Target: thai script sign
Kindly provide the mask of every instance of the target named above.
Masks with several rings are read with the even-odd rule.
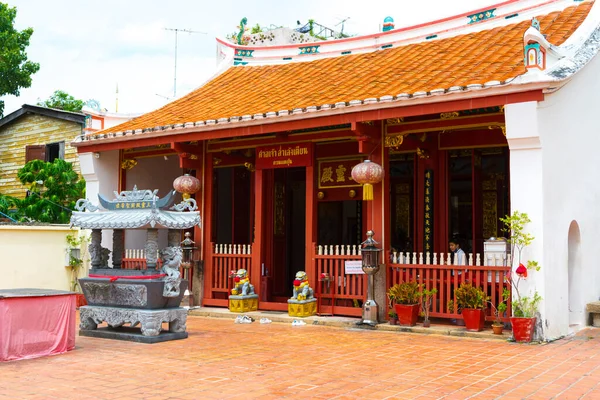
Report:
[[[308,166],[312,165],[313,149],[313,143],[299,143],[301,144],[281,145],[275,145],[256,148],[256,169],[265,169],[278,168],[295,167]]]
[[[333,160],[319,161],[318,171],[319,171],[318,180],[318,188],[355,187],[362,185],[352,179],[351,172],[354,166],[362,162],[362,159],[343,159],[341,160]]]
[[[424,252],[432,252],[433,246],[433,170],[425,170],[425,191],[424,198],[425,202],[424,223]]]
[[[358,260],[347,260],[344,262],[345,270],[345,274],[364,274],[364,272],[362,269],[362,261]]]

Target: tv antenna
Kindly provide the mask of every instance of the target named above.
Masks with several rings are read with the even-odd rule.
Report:
[[[178,33],[180,32],[192,34],[193,33],[203,34],[207,34],[206,32],[194,31],[189,29],[169,28],[163,28],[166,30],[175,32],[175,52],[174,73],[174,91],[173,98],[176,98],[176,89],[177,67],[177,57],[178,37]]]
[[[350,17],[346,17],[343,19],[337,24],[335,26],[341,25],[340,33],[343,37],[344,33],[344,24],[348,19],[349,21]]]

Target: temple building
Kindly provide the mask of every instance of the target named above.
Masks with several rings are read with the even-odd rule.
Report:
[[[494,299],[500,298],[509,257],[485,252],[488,239],[506,236],[499,219],[516,210],[527,213],[532,221],[525,227],[536,239],[523,252],[523,258],[538,261],[542,268],[529,274],[522,291],[537,290],[542,297],[537,333],[544,339],[558,338],[588,324],[585,305],[600,296],[600,270],[596,267],[595,250],[599,241],[600,143],[595,116],[600,90],[600,61],[596,56],[600,42],[600,6],[593,1],[553,0],[547,1],[509,0],[488,8],[408,28],[394,27],[392,18],[385,20],[385,31],[357,37],[317,40],[286,33],[287,44],[263,38],[217,39],[218,75],[196,90],[158,109],[108,129],[82,135],[75,141],[89,199],[139,187],[169,191],[175,178],[187,172],[201,180],[201,189],[195,196],[203,224],[192,229],[200,262],[191,279],[195,304],[226,307],[231,271],[246,268],[259,296],[259,310],[286,310],[296,272],[305,270],[318,300],[318,313],[359,317],[366,294],[366,277],[351,267],[360,258],[358,246],[372,229],[384,253],[385,266],[375,275],[375,297],[385,319],[386,288],[405,278],[437,282],[439,292],[430,315],[435,318],[456,318],[448,306],[456,261],[449,256],[449,240],[458,241],[465,253],[464,269]],[[363,187],[350,176],[353,167],[367,159],[383,167],[384,179],[373,185],[373,201],[363,201]],[[144,236],[126,232],[125,249],[143,248]],[[111,247],[112,233],[105,231],[104,247]]]

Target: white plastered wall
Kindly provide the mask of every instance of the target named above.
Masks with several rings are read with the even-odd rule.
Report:
[[[118,191],[119,175],[120,168],[119,163],[119,150],[97,153],[79,153],[81,173],[86,181],[86,198],[94,204],[98,205],[98,194],[102,194],[106,198],[110,199],[114,198],[114,191]],[[102,230],[102,246],[112,251],[112,230]]]
[[[570,308],[574,310],[585,308],[585,304],[600,297],[600,270],[597,266],[597,248],[600,241],[600,160],[598,153],[600,146],[600,129],[597,122],[600,96],[600,58],[596,57],[563,87],[554,93],[546,94],[544,101],[507,105],[505,109],[507,133],[511,154],[511,209],[528,213],[533,221],[527,228],[537,238],[524,256],[539,261],[542,268],[540,272],[533,272],[526,283],[537,289],[544,299],[540,309],[541,319],[538,324],[544,339],[551,340],[570,333],[569,320]],[[578,282],[569,282],[569,249],[568,234],[572,220],[577,222],[580,232],[580,244],[577,258],[579,272],[571,276]],[[577,296],[569,296],[569,287],[579,292]],[[569,304],[569,297],[575,300],[581,304]]]

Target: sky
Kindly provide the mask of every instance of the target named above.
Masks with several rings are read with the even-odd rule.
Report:
[[[165,0],[105,0],[101,1],[77,0],[0,0],[17,9],[15,27],[20,30],[31,26],[34,30],[27,52],[29,59],[40,64],[40,71],[32,76],[32,87],[21,90],[20,96],[4,96],[6,115],[26,104],[34,104],[49,97],[56,90],[62,90],[82,100],[95,99],[109,112],[130,113],[143,113],[159,108],[174,99],[175,33],[164,28],[185,29],[203,33],[177,33],[177,51],[176,98],[183,96],[201,85],[216,72],[216,38],[235,32],[242,18],[247,17],[249,25],[296,27],[296,21],[306,23],[310,18],[323,25],[339,30],[344,19],[344,33],[360,35],[378,32],[385,16],[394,17],[396,29],[459,14],[499,3],[501,0],[436,0],[420,1],[398,0],[327,0],[255,0],[249,1]],[[116,89],[118,85],[118,111]]]

